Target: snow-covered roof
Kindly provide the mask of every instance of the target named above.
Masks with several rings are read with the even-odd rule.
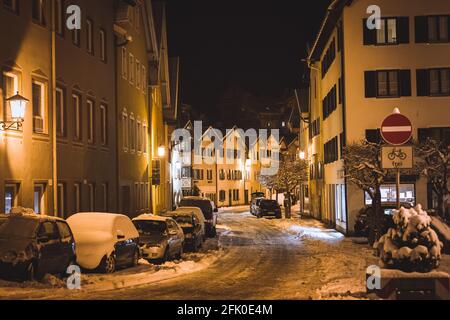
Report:
[[[195,200],[210,201],[210,199],[197,196],[187,196],[182,198],[184,199],[182,200]]]

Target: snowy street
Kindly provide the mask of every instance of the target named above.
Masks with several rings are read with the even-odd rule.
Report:
[[[151,265],[142,260],[140,266],[118,272],[112,275],[82,275],[82,290],[74,291],[66,289],[64,281],[53,277],[48,278],[46,284],[26,283],[22,284],[0,281],[0,298],[5,299],[164,299],[172,300],[185,299],[203,300],[219,299],[365,299],[365,271],[367,266],[378,263],[367,245],[357,245],[350,238],[345,238],[338,232],[324,228],[318,221],[295,218],[291,221],[283,220],[257,219],[249,214],[247,208],[242,207],[220,212],[219,240],[207,240],[201,252],[184,254],[183,261],[169,262],[161,266]],[[449,258],[445,257],[443,263],[448,266]]]

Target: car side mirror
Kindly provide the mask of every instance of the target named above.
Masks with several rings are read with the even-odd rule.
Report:
[[[120,240],[124,240],[126,237],[124,233],[122,232],[124,231],[118,230],[117,231],[117,239]]]

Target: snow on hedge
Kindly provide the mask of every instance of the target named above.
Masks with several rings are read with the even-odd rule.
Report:
[[[403,208],[394,211],[393,221],[397,227],[391,228],[374,246],[376,253],[381,259],[385,266],[392,269],[399,269],[405,271],[409,271],[428,272],[439,267],[443,245],[440,241],[436,233],[431,227],[431,217],[423,210],[421,205],[417,205],[415,208],[407,209]]]

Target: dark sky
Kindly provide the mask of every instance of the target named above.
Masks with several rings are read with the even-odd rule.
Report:
[[[255,94],[276,95],[284,88],[294,88],[300,85],[303,66],[301,59],[306,57],[306,44],[314,41],[330,0],[167,0],[167,9],[169,48],[170,56],[181,56],[181,101],[206,114],[214,121],[216,112],[216,105],[221,96],[230,86],[243,88]]]

